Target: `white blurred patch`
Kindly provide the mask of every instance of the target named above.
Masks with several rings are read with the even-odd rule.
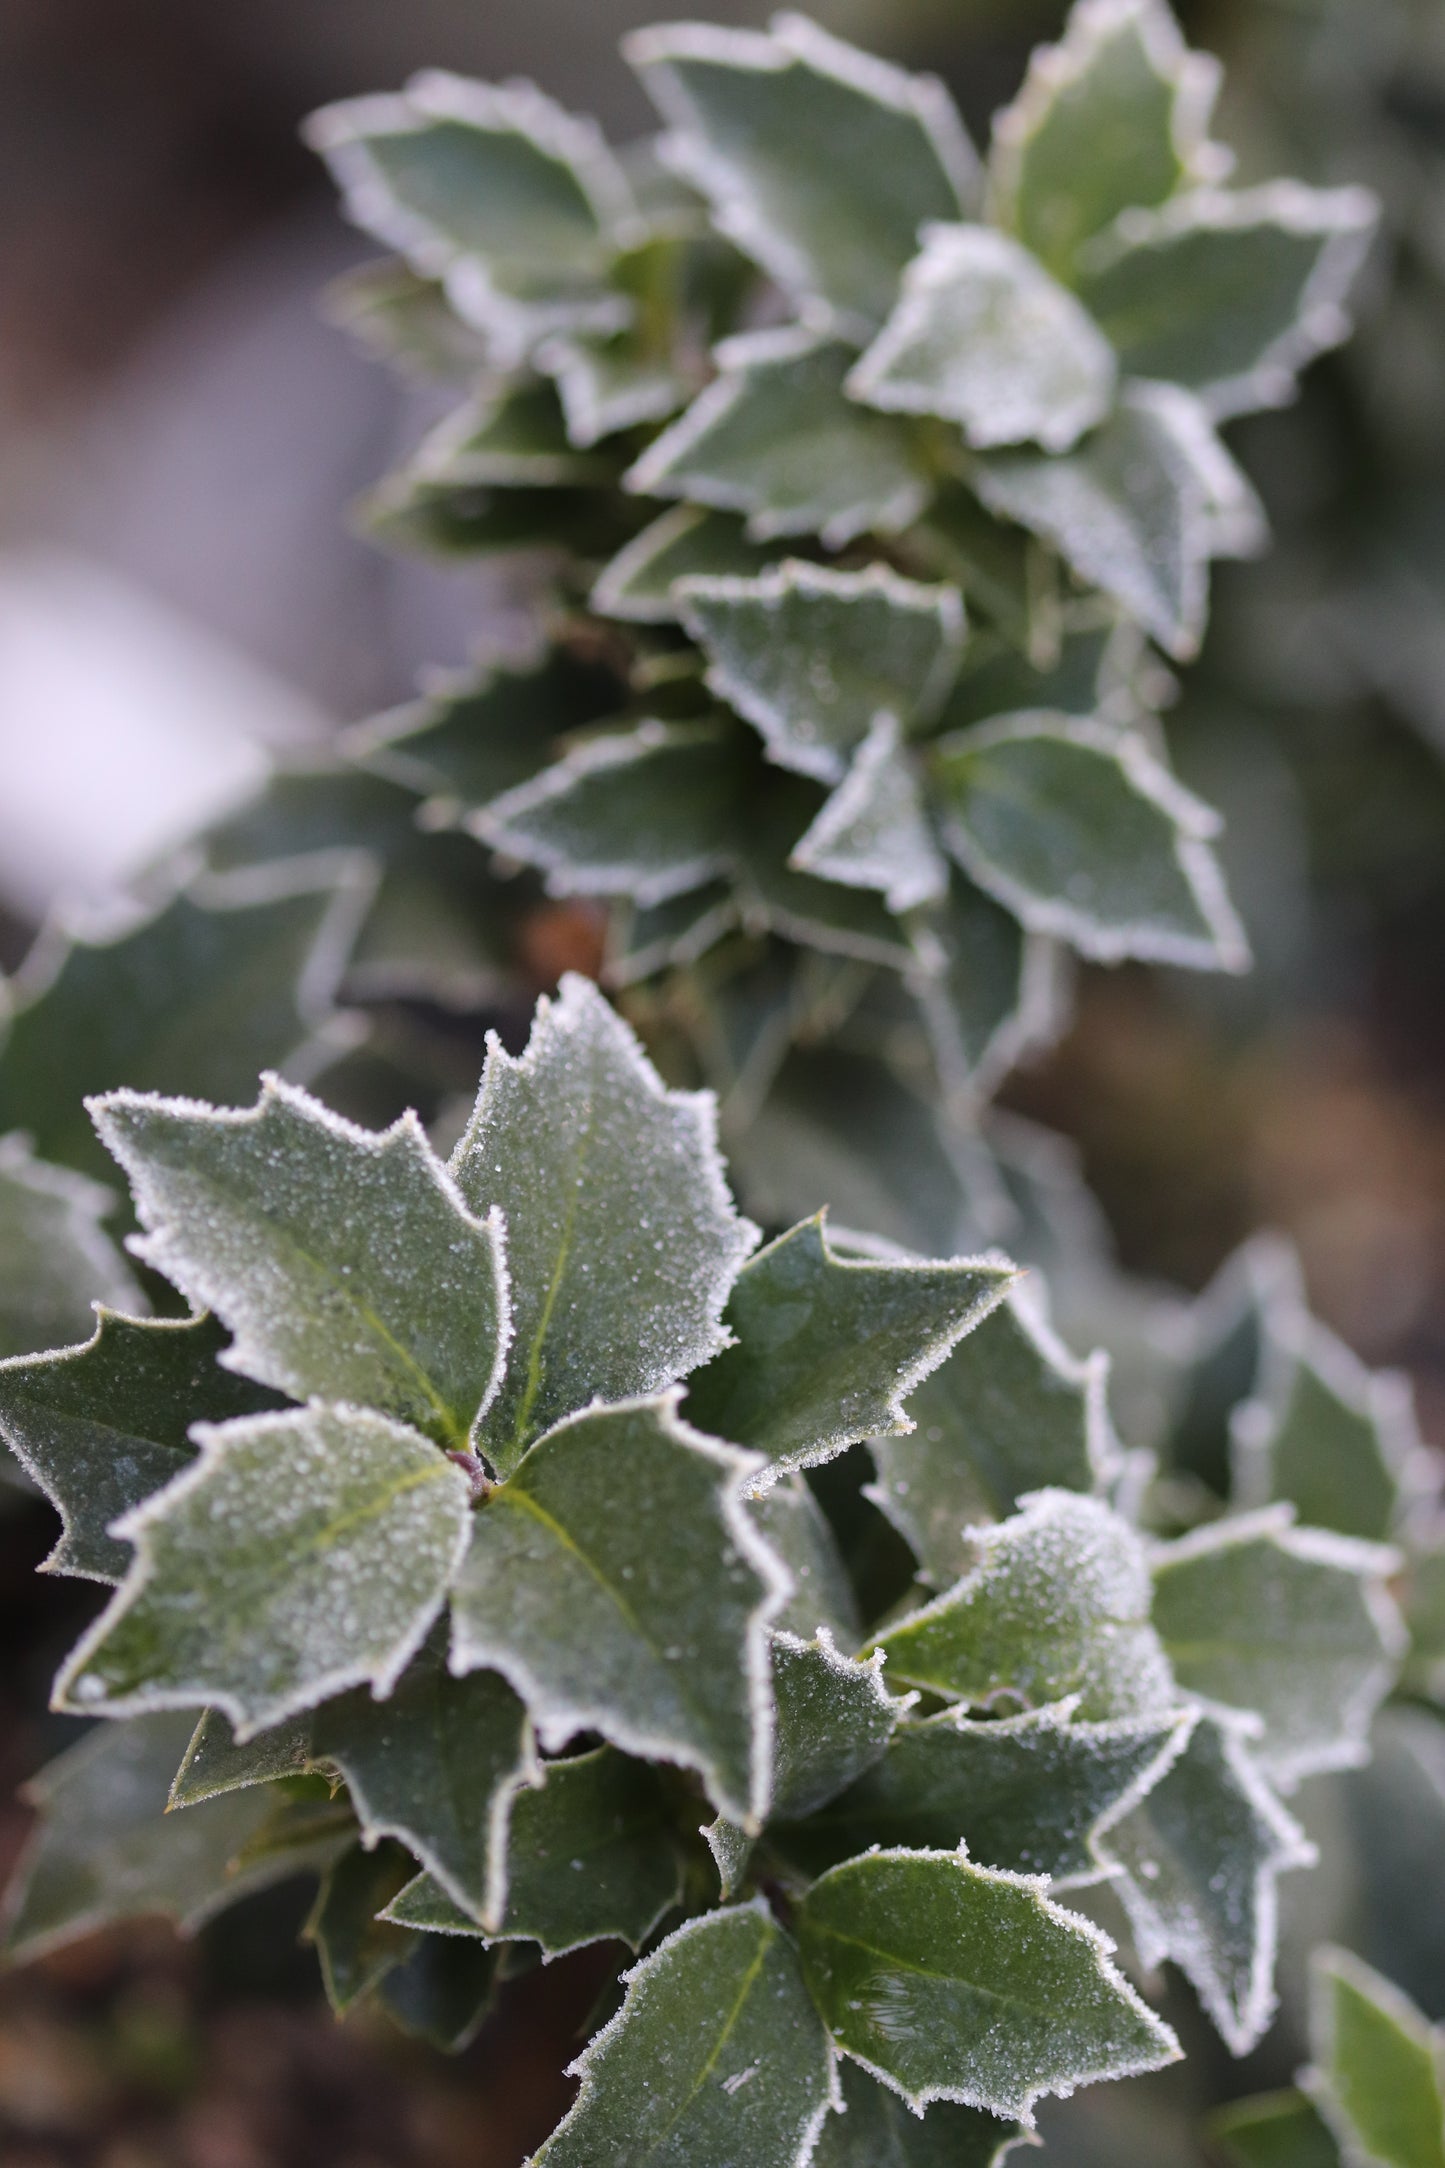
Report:
[[[0,898],[24,916],[37,917],[58,897],[97,898],[203,824],[238,803],[264,780],[270,764],[267,748],[316,740],[327,721],[312,703],[224,642],[100,564],[63,552],[33,550],[0,555]]]

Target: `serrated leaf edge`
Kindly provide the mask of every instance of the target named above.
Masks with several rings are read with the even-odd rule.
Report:
[[[1297,2073],[1296,2083],[1328,2126],[1350,2168],[1382,2168],[1376,2157],[1365,2149],[1354,2126],[1335,2097],[1324,2067],[1334,2056],[1333,2001],[1326,1982],[1332,1977],[1350,1986],[1363,1999],[1375,2006],[1416,2045],[1432,2052],[1439,2091],[1445,2096],[1441,2047],[1437,2030],[1403,1991],[1352,1952],[1336,1945],[1324,1944],[1311,1952],[1308,1992],[1311,2062]]]

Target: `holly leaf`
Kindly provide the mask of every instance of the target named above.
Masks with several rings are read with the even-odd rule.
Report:
[[[831,2097],[832,2067],[827,2038],[807,1996],[794,1948],[760,1900],[690,1920],[628,1974],[623,2007],[570,2068],[582,2081],[577,2103],[535,2157],[536,2168],[645,2168],[645,2164],[686,2160],[697,2168],[721,2168],[745,2160],[750,2168],[804,2168]]]
[[[360,1690],[326,1702],[312,1720],[311,1758],[340,1770],[366,1841],[398,1838],[454,1901],[478,1921],[497,1914],[503,1901],[508,1821],[519,1791],[536,1776],[536,1762],[525,1710],[505,1680],[488,1671],[453,1679],[445,1669],[445,1634],[438,1631],[414,1659],[388,1698],[380,1702]]]
[[[1064,1346],[1020,1286],[1010,1290],[980,1331],[962,1340],[911,1396],[912,1429],[903,1437],[877,1437],[869,1444],[879,1475],[871,1495],[913,1550],[925,1580],[947,1588],[974,1563],[974,1541],[964,1531],[1013,1515],[1024,1495],[1047,1488],[1090,1493],[1115,1469],[1120,1450],[1109,1420],[1106,1396],[1108,1357],[1100,1350],[1079,1362]]]
[[[747,541],[741,520],[733,515],[685,503],[669,508],[626,545],[600,574],[590,597],[591,607],[602,616],[643,623],[671,623],[679,620],[681,604],[676,591],[678,581],[691,577],[748,577],[757,574],[768,560],[768,551]]]
[[[755,1840],[735,1823],[720,1815],[714,1822],[701,1828],[700,1833],[707,1845],[718,1873],[720,1901],[726,1903],[741,1891],[755,1848]]]
[[[474,327],[462,323],[448,304],[444,286],[415,272],[402,260],[392,257],[365,262],[331,280],[322,292],[322,311],[325,319],[353,336],[367,351],[409,377],[430,382],[466,381],[486,365],[486,342]]]
[[[1168,386],[1136,382],[1126,385],[1110,418],[1071,452],[1057,456],[1027,449],[981,453],[971,474],[982,503],[999,516],[1016,522],[1055,546],[1080,578],[1114,598],[1176,659],[1189,660],[1197,652],[1207,612],[1207,561],[1222,541],[1245,542],[1239,506],[1226,518],[1202,469],[1198,411],[1188,397]]]
[[[709,656],[708,685],[759,730],[772,761],[830,784],[840,783],[880,713],[887,713],[904,732],[936,711],[956,676],[964,640],[964,612],[956,589],[902,580],[886,566],[872,565],[862,572],[838,572],[790,558],[754,579],[690,578],[678,588],[685,627]]]
[[[624,486],[640,495],[677,498],[746,516],[746,536],[757,543],[785,535],[817,535],[828,549],[838,549],[863,532],[899,533],[919,516],[933,491],[916,429],[900,418],[868,412],[846,396],[843,384],[854,357],[851,348],[802,328],[786,327],[742,334],[722,342],[714,352],[720,374],[682,415],[650,445],[624,478]]]
[[[1128,1815],[1114,1823],[1100,1841],[1100,1856],[1114,1870],[1142,1965],[1152,1969],[1169,1958],[1184,1972],[1232,2054],[1247,2055],[1267,2031],[1276,2008],[1277,1878],[1281,1872],[1315,1864],[1316,1850],[1279,1802],[1255,1765],[1238,1722],[1223,1723],[1206,1714],[1196,1722],[1184,1751]]]
[[[739,824],[734,843],[735,892],[747,932],[768,933],[805,947],[894,970],[906,969],[911,960],[906,932],[880,896],[802,871],[795,862],[799,835],[817,818],[825,803],[819,785],[766,763],[760,758],[747,790],[746,819]],[[809,1196],[805,1210],[817,1201]]]
[[[433,70],[414,77],[403,94],[358,98],[327,107],[310,118],[306,136],[332,170],[351,221],[401,253],[416,271],[442,281],[458,315],[486,331],[495,364],[510,367],[547,331],[581,325],[606,328],[619,321],[618,299],[601,286],[611,255],[634,234],[636,217],[626,180],[591,123],[569,115],[529,83],[491,86]]]
[[[623,45],[671,130],[664,146],[669,162],[709,200],[714,225],[756,261],[808,315],[849,335],[866,331],[886,315],[923,220],[956,217],[976,188],[976,160],[948,93],[935,78],[905,73],[835,38],[799,14],[775,16],[767,34],[696,24],[666,25],[635,32]]]
[[[901,295],[886,324],[848,377],[849,395],[881,411],[939,416],[958,423],[968,443],[978,449],[1032,442],[1063,453],[1110,412],[1118,372],[1113,349],[1087,310],[1019,241],[984,225],[934,224],[923,229],[922,248],[904,273]]]
[[[522,1791],[515,1801],[505,1845],[504,1874],[485,1925],[490,1939],[534,1941],[549,1959],[598,1940],[623,1940],[636,1952],[680,1894],[680,1863],[669,1839],[664,1797],[653,1771],[604,1746],[575,1758],[545,1763],[536,1788]],[[388,1910],[386,1918],[436,1933],[482,1933],[473,1915],[457,1908],[436,1878],[423,1874],[402,1890]]]
[[[1091,1925],[1049,1902],[1042,1881],[975,1866],[960,1852],[886,1850],[844,1863],[816,1881],[798,1904],[797,1929],[804,1976],[835,2044],[919,2111],[935,2100],[950,2100],[1031,2125],[1033,2104],[1043,2093],[1069,2093],[1080,2084],[1160,2068],[1180,2055],[1173,2035],[1109,1963],[1107,1939]]]
[[[1005,717],[941,739],[935,753],[935,770],[944,806],[944,843],[973,880],[1036,932],[1057,936],[1093,959],[1114,962],[1132,956],[1200,969],[1243,970],[1249,950],[1209,843],[1220,827],[1219,816],[1179,785],[1139,739],[1096,722],[1042,712]]]
[[[218,1366],[227,1338],[213,1318],[143,1321],[101,1309],[89,1341],[57,1352],[0,1363],[0,1434],[61,1515],[62,1535],[40,1569],[113,1584],[124,1578],[130,1563],[129,1547],[108,1533],[111,1525],[189,1465],[196,1454],[188,1432],[197,1419],[213,1423],[277,1408],[277,1396]]]
[[[1326,1532],[1296,1528],[1287,1505],[1212,1524],[1160,1551],[1155,1559],[1154,1619],[1182,1688],[1228,1708],[1257,1712],[1265,1728],[1252,1753],[1269,1776],[1284,1787],[1324,1769],[1353,1767],[1366,1759],[1369,1722],[1394,1679],[1404,1645],[1404,1629],[1383,1580],[1396,1566],[1396,1554]]]
[[[699,887],[729,867],[734,834],[746,808],[750,767],[738,728],[726,719],[670,724],[649,719],[626,731],[590,737],[538,775],[471,814],[465,825],[481,842],[544,871],[553,894],[624,895],[647,907]]]
[[[1378,220],[1375,200],[1363,189],[1316,190],[1288,180],[1235,193],[1204,189],[1177,198],[1156,210],[1131,210],[1090,245],[1079,262],[1078,291],[1132,376],[1173,381],[1197,392],[1216,418],[1284,403],[1293,395],[1299,371],[1320,352],[1342,341],[1351,329],[1344,305]]]
[[[830,1525],[802,1475],[785,1475],[760,1496],[747,1500],[747,1510],[766,1542],[787,1569],[793,1583],[793,1592],[774,1622],[775,1634],[785,1631],[806,1642],[823,1626],[846,1646],[854,1646],[862,1633],[855,1595]]]
[[[1231,2104],[1214,2112],[1205,2128],[1231,2168],[1340,2168],[1340,2153],[1328,2129],[1309,2100],[1293,2088]]]
[[[556,1751],[579,1731],[594,1730],[624,1751],[697,1769],[718,1809],[752,1829],[766,1809],[771,1777],[771,1718],[766,1627],[787,1597],[788,1581],[738,1501],[739,1485],[759,1471],[759,1459],[702,1436],[680,1421],[676,1389],[653,1398],[589,1408],[543,1435],[473,1518],[471,1546],[454,1590],[452,1668],[459,1673],[487,1665],[502,1672],[525,1700],[545,1748]]]
[[[829,1246],[822,1212],[762,1249],[738,1274],[723,1318],[734,1342],[689,1381],[689,1414],[700,1427],[766,1455],[772,1475],[824,1462],[865,1437],[912,1428],[903,1403],[924,1377],[1002,1300],[1014,1268],[975,1259],[923,1262],[843,1258]]]
[[[114,1195],[68,1169],[36,1161],[24,1135],[0,1136],[0,1361],[62,1346],[91,1330],[95,1300],[143,1311],[144,1298],[101,1224],[115,1206]],[[3,1406],[8,1365],[0,1370],[0,1410]]]
[[[656,351],[657,341],[632,327],[613,333],[558,333],[544,341],[536,356],[537,365],[553,379],[562,407],[569,444],[585,449],[644,424],[665,419],[685,404],[694,386],[690,376],[674,365],[667,354]]]
[[[892,715],[881,712],[854,754],[850,769],[791,853],[790,865],[824,880],[881,892],[889,910],[899,914],[942,899],[950,876],[924,808],[919,776],[903,749],[898,723]]]
[[[163,1491],[128,1514],[115,1531],[137,1547],[129,1576],[69,1657],[56,1684],[56,1705],[78,1714],[130,1715],[157,1709],[214,1705],[230,1719],[241,1742],[354,1684],[368,1683],[379,1697],[390,1693],[434,1620],[466,1545],[469,1492],[464,1474],[420,1435],[371,1411],[313,1403],[304,1410],[195,1427],[201,1457]]]
[[[498,1960],[495,1952],[474,1939],[418,1934],[407,1956],[381,1979],[375,1991],[376,1998],[396,2025],[445,2053],[459,2053],[472,2041],[489,2013],[497,1988]]]
[[[1224,1264],[1184,1320],[1182,1358],[1170,1418],[1167,1452],[1169,1465],[1224,1500],[1231,1498],[1239,1458],[1238,1417],[1262,1387],[1264,1369],[1272,1367],[1285,1317],[1303,1307],[1298,1260],[1289,1243],[1266,1234],[1249,1239]]]
[[[186,1808],[230,1792],[312,1772],[314,1765],[310,1711],[238,1745],[231,1725],[217,1709],[203,1712],[171,1785],[168,1804],[171,1811]]]
[[[1279,1302],[1266,1316],[1259,1399],[1237,1410],[1233,1423],[1234,1462],[1242,1502],[1288,1501],[1305,1524],[1373,1542],[1389,1539],[1411,1498],[1430,1487],[1428,1463],[1419,1439],[1408,1382],[1396,1373],[1370,1373],[1342,1343],[1312,1320],[1298,1300]]]
[[[980,1706],[1006,1695],[1036,1709],[1077,1693],[1079,1715],[1086,1720],[1164,1717],[1174,1705],[1174,1691],[1168,1660],[1150,1618],[1150,1578],[1142,1543],[1128,1523],[1100,1502],[1056,1489],[1033,1494],[1014,1518],[976,1532],[979,1563],[945,1595],[876,1638],[887,1655],[891,1676]]]
[[[550,762],[553,740],[561,730],[583,727],[614,710],[622,693],[613,674],[577,662],[565,650],[553,648],[539,665],[527,670],[497,669],[442,678],[420,700],[344,732],[341,746],[350,759],[429,801],[427,819],[438,821],[444,811],[482,805],[531,779]]]
[[[786,1820],[810,1816],[847,1789],[884,1751],[898,1721],[899,1708],[883,1686],[881,1657],[859,1663],[839,1654],[827,1629],[822,1627],[810,1642],[777,1630],[773,1637],[773,1684],[776,1707],[775,1761],[772,1814]]]
[[[306,857],[197,876],[153,915],[108,938],[83,938],[57,926],[41,938],[16,983],[19,1002],[0,1056],[0,1130],[24,1129],[44,1157],[103,1175],[113,1171],[85,1115],[84,1096],[123,1085],[221,1101],[253,1090],[258,1071],[269,1066],[305,1072],[322,1056],[342,970],[375,891],[375,867],[362,851],[308,848]]]
[[[167,1916],[190,1934],[226,1905],[291,1871],[291,1862],[269,1860],[232,1873],[231,1862],[274,1811],[275,1798],[262,1792],[231,1795],[177,1818],[166,1818],[168,1788],[191,1727],[190,1717],[169,1712],[146,1715],[129,1724],[97,1726],[31,1780],[25,1791],[40,1815],[8,1889],[2,1951],[10,1962],[26,1962],[118,1920],[152,1914]]]
[[[998,2168],[1024,2137],[1018,2125],[1005,2122],[978,2109],[945,2102],[934,2103],[924,2117],[913,2116],[896,2094],[852,2062],[842,2063],[839,2072],[843,2111],[830,2114],[823,2126],[811,2168]]]
[[[936,904],[918,913],[911,926],[915,965],[909,980],[921,1008],[945,1088],[965,1101],[986,1098],[1025,1055],[1050,1044],[1062,1028],[1067,1013],[1058,948],[1045,936],[1027,932],[1016,916],[955,870]]]
[[[852,1786],[794,1829],[770,1830],[770,1840],[814,1873],[877,1847],[951,1851],[962,1845],[971,1857],[995,1868],[1049,1877],[1056,1887],[1098,1882],[1109,1869],[1101,1849],[1101,1836],[1156,1784],[1178,1755],[1189,1731],[1187,1718],[1076,1724],[1071,1700],[1018,1716],[974,1721],[955,1708],[921,1720],[903,1719],[878,1760]]]
[[[130,1178],[145,1234],[135,1251],[201,1308],[210,1308],[236,1335],[226,1365],[298,1398],[318,1395],[377,1409],[417,1426],[449,1447],[463,1447],[499,1388],[509,1330],[501,1223],[474,1219],[411,1112],[380,1135],[357,1128],[296,1088],[267,1076],[254,1109],[229,1110],[122,1090],[92,1102],[97,1129]]]
[[[1302,2081],[1349,2162],[1372,2168],[1440,2168],[1445,2162],[1445,2086],[1440,2035],[1400,1991],[1345,1950],[1326,1947],[1312,1959],[1310,2025],[1313,2065]]]
[[[409,1955],[414,1936],[380,1916],[413,1873],[413,1864],[401,1846],[387,1844],[368,1851],[358,1843],[345,1850],[324,1872],[317,1897],[302,1933],[316,1947],[329,2003],[337,2015],[343,2015]]]
[[[473,1115],[451,1159],[452,1176],[471,1210],[505,1216],[514,1336],[507,1376],[486,1428],[485,1448],[500,1473],[509,1472],[538,1433],[590,1401],[652,1392],[706,1360],[726,1342],[721,1316],[739,1266],[758,1236],[732,1205],[716,1143],[715,1106],[709,1096],[667,1091],[630,1030],[588,981],[568,973],[556,1000],[540,1002],[527,1052],[515,1059],[493,1042]]]
[[[608,484],[615,471],[605,456],[579,449],[570,442],[556,388],[549,380],[526,379],[476,395],[432,428],[401,471],[405,479],[421,487],[479,489],[488,487],[546,489]]]
[[[1218,62],[1187,51],[1164,0],[1120,0],[1120,4],[1074,8],[1061,44],[1036,49],[1019,97],[994,120],[989,182],[994,216],[1058,275],[1067,277],[1082,245],[1130,207],[1160,205],[1189,179],[1218,172],[1219,158],[1206,133],[1219,78]]]

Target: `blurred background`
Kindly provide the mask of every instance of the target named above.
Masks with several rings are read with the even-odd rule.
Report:
[[[368,248],[344,227],[296,128],[310,107],[437,64],[485,76],[528,73],[624,141],[648,127],[647,108],[615,52],[618,33],[654,12],[633,0],[149,0],[8,0],[0,15],[0,969],[16,966],[47,911],[103,896],[162,848],[254,788],[273,758],[407,694],[422,663],[460,663],[481,630],[505,622],[506,596],[476,573],[387,559],[348,532],[347,505],[432,419],[424,391],[401,386],[324,320],[321,290]],[[1009,1084],[1007,1102],[1077,1137],[1129,1267],[1197,1287],[1251,1226],[1283,1226],[1301,1245],[1313,1304],[1372,1364],[1400,1364],[1416,1379],[1427,1435],[1445,1439],[1445,20],[1438,0],[1207,0],[1180,10],[1187,35],[1226,60],[1223,136],[1239,148],[1241,172],[1371,184],[1387,210],[1353,345],[1314,368],[1297,407],[1235,427],[1231,440],[1269,503],[1277,544],[1262,565],[1220,569],[1209,645],[1168,725],[1176,766],[1228,818],[1225,859],[1260,965],[1239,985],[1134,970],[1086,975],[1078,1021],[1057,1051]],[[455,2068],[333,2023],[317,2005],[309,1956],[278,1977],[284,1892],[183,1946],[160,1930],[104,1937],[0,1987],[0,2156],[8,2168],[376,2168],[392,2163],[513,2164],[557,2113],[555,2075],[519,2085],[514,2050],[492,2032]],[[826,27],[946,78],[980,135],[1064,10],[1055,0],[821,0]],[[51,1664],[77,1623],[75,1586],[30,1580],[51,1536],[45,1511],[12,1506],[0,1530],[0,1629],[12,1654],[0,1687],[0,1868],[24,1831],[12,1790],[54,1744],[42,1711]],[[586,1978],[548,1979],[544,2009],[559,2064],[589,2004]],[[1090,2153],[1086,2114],[1066,2158],[1122,2166],[1118,2126]],[[1194,2157],[1170,2150],[1143,2092],[1140,2161]],[[711,17],[750,22],[767,10],[716,0]]]

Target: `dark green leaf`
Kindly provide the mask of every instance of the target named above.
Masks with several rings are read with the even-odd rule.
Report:
[[[983,1706],[1007,1696],[1035,1709],[1078,1693],[1080,1715],[1089,1720],[1160,1719],[1171,1711],[1175,1695],[1168,1660],[1149,1618],[1151,1586],[1142,1544],[1134,1529],[1101,1502],[1053,1489],[1034,1494],[1015,1517],[978,1534],[979,1564],[946,1595],[878,1637],[894,1677]]]
[[[227,1337],[212,1317],[142,1322],[102,1309],[89,1342],[51,1354],[0,1364],[0,1433],[55,1506],[64,1531],[42,1569],[112,1583],[122,1580],[130,1563],[130,1547],[109,1534],[112,1523],[158,1490],[195,1458],[189,1426],[275,1409],[278,1397],[218,1365]]]
[[[802,1475],[784,1475],[761,1496],[747,1500],[747,1511],[792,1577],[794,1588],[787,1604],[774,1621],[775,1629],[809,1640],[822,1625],[847,1647],[855,1646],[861,1631],[855,1596],[830,1526]]]
[[[389,1694],[437,1614],[467,1540],[469,1487],[461,1471],[418,1434],[369,1411],[313,1403],[305,1410],[199,1427],[200,1459],[118,1525],[138,1553],[128,1577],[70,1657],[56,1684],[57,1705],[80,1713],[133,1714],[153,1709],[215,1705],[233,1721],[241,1741],[355,1683]]]
[[[1445,2081],[1442,2077],[1442,2041],[1400,1991],[1345,1950],[1325,1948],[1314,1955],[1311,1985],[1311,2041],[1315,2064],[1304,2081],[1349,2161],[1373,2168],[1445,2168]]]
[[[420,1933],[406,1958],[382,1978],[375,1993],[382,2007],[398,2026],[446,2053],[460,2053],[476,2035],[491,2008],[497,1984],[498,1962],[496,1953],[473,1939]]]
[[[690,1381],[688,1414],[700,1427],[763,1453],[777,1471],[817,1464],[866,1437],[910,1428],[903,1402],[931,1369],[1001,1301],[1013,1275],[1011,1267],[972,1260],[901,1262],[841,1258],[830,1248],[822,1213],[776,1240],[743,1267],[732,1289],[724,1319],[735,1341]]]
[[[807,1996],[793,1948],[760,1901],[690,1920],[631,1972],[623,2008],[572,2067],[583,2083],[576,2105],[535,2157],[539,2168],[730,2168],[803,2168],[830,2098],[831,2062],[826,2037]]]
[[[473,1519],[472,1542],[453,1597],[453,1668],[502,1670],[526,1701],[545,1747],[553,1751],[581,1730],[595,1730],[625,1751],[698,1769],[718,1809],[751,1827],[766,1810],[771,1775],[767,1627],[788,1593],[784,1570],[758,1536],[738,1497],[741,1482],[757,1474],[760,1461],[691,1431],[676,1415],[677,1391],[653,1399],[584,1409],[541,1438]]]
[[[847,773],[789,856],[791,866],[827,881],[880,892],[889,910],[899,914],[940,900],[947,890],[949,873],[925,811],[919,773],[903,747],[898,724],[892,715],[881,712],[854,754]]]
[[[688,577],[746,577],[758,574],[770,553],[746,540],[741,520],[730,514],[684,503],[665,511],[626,546],[602,572],[592,592],[591,605],[600,615],[645,623],[676,622],[681,615],[675,583]]]
[[[935,2103],[922,2119],[912,2114],[893,2091],[875,2081],[855,2063],[845,2062],[839,2071],[844,2112],[831,2114],[824,2123],[811,2168],[998,2168],[1022,2137],[1019,2128],[977,2109],[946,2102]]]
[[[408,1955],[414,1938],[406,1930],[378,1917],[414,1872],[413,1864],[400,1846],[386,1844],[370,1852],[355,1843],[327,1868],[304,1932],[317,1949],[327,1995],[333,2010],[341,2016]]]
[[[411,1112],[380,1136],[344,1121],[298,1089],[268,1077],[255,1108],[237,1112],[121,1091],[94,1103],[96,1127],[131,1179],[146,1236],[138,1251],[200,1307],[212,1308],[237,1337],[227,1363],[298,1398],[320,1395],[385,1411],[422,1428],[448,1446],[463,1447],[499,1388],[508,1334],[501,1225],[473,1219]]]
[[[101,1224],[115,1204],[114,1194],[67,1169],[35,1160],[23,1135],[0,1137],[0,1360],[64,1346],[94,1330],[93,1307],[96,1300],[143,1312],[145,1300]]]
[[[776,1707],[775,1763],[772,1814],[788,1820],[812,1815],[847,1788],[882,1755],[898,1721],[898,1708],[884,1686],[880,1658],[860,1663],[839,1654],[826,1627],[809,1642],[789,1633],[775,1632],[773,1639],[773,1685]]]
[[[1339,2149],[1312,2104],[1300,2092],[1289,2090],[1237,2102],[1215,2112],[1206,2129],[1231,2168],[1340,2168]]]
[[[898,2091],[915,2109],[945,2099],[1030,2123],[1035,2099],[1094,2080],[1135,2074],[1177,2059],[1177,2042],[1108,1961],[1109,1943],[1094,1927],[1048,1901],[1042,1882],[977,1867],[959,1852],[875,1852],[835,1868],[814,1884],[798,1906],[798,1935],[805,1978],[836,2045]]]

